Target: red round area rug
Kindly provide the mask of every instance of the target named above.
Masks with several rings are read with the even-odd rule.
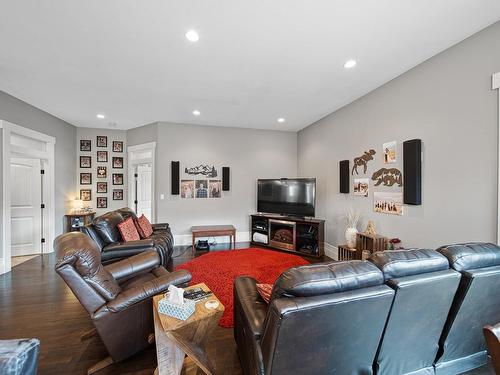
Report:
[[[287,269],[296,266],[310,263],[299,256],[273,251],[253,248],[237,250],[221,251],[206,254],[196,258],[184,264],[177,266],[176,269],[186,269],[191,273],[192,277],[190,285],[201,283],[205,283],[219,299],[225,307],[224,313],[219,323],[220,327],[233,327],[233,281],[240,276],[249,276],[254,278],[260,283],[273,284],[280,274]]]

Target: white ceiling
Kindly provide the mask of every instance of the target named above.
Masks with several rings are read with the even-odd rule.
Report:
[[[0,0],[0,89],[77,126],[108,127],[109,122],[117,123],[118,128],[126,129],[157,121],[272,129],[298,130],[361,96],[423,61],[500,19],[500,0],[274,0],[270,1],[210,0]],[[191,28],[200,33],[200,41],[193,45],[183,36]],[[346,71],[342,64],[351,57],[358,61],[357,67]],[[96,119],[97,112],[106,114],[106,120]],[[193,109],[201,110],[201,117],[192,116]],[[285,117],[286,123],[277,124],[278,117]]]

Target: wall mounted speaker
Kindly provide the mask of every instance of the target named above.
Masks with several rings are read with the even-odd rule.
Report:
[[[420,139],[414,139],[403,142],[403,197],[404,204],[415,205],[421,205],[422,197],[422,143]]]
[[[178,161],[172,161],[171,164],[171,194],[174,195],[179,195],[180,191],[180,180],[179,182],[180,174],[180,162]]]
[[[350,176],[349,172],[350,166],[349,167],[350,161],[348,160],[343,160],[339,162],[339,187],[340,193],[350,194]]]
[[[230,168],[228,167],[222,167],[222,190],[225,191],[229,191],[230,189]]]

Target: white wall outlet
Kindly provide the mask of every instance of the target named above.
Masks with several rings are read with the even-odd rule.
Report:
[[[164,200],[165,197],[164,194],[160,194],[160,199],[163,200]]]

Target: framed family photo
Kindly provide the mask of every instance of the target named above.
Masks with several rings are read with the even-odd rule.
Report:
[[[80,140],[80,151],[91,151],[91,140]]]
[[[121,141],[113,141],[112,146],[112,151],[115,152],[123,152],[123,142]]]
[[[97,197],[97,208],[107,208],[107,197]]]
[[[123,200],[123,189],[114,189],[113,192],[113,200]]]
[[[123,168],[123,157],[113,157],[112,160],[112,164],[113,168],[119,169]]]
[[[80,192],[80,199],[83,201],[91,201],[92,199],[92,194],[90,189],[81,189]]]
[[[107,136],[97,136],[97,147],[107,147]]]
[[[97,193],[107,193],[107,182],[97,182]]]
[[[80,156],[80,168],[91,168],[91,156]]]
[[[114,174],[112,175],[113,185],[123,185],[123,174]]]
[[[97,151],[97,162],[107,162],[108,160],[108,152],[106,151]]]
[[[91,185],[92,183],[92,174],[90,173],[80,173],[80,184],[83,185]]]

